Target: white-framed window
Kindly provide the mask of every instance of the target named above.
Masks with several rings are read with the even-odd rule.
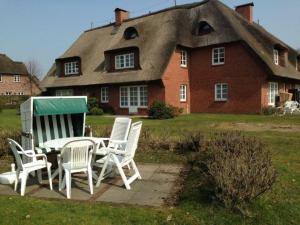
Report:
[[[224,47],[221,47],[217,48],[213,48],[212,53],[212,65],[221,65],[225,63],[225,49]]]
[[[4,95],[12,95],[12,92],[8,91],[4,93],[6,94]]]
[[[218,83],[216,84],[215,85],[215,101],[227,101],[228,99],[228,84],[226,83]]]
[[[179,94],[180,98],[180,102],[186,102],[187,98],[187,85],[180,85],[180,93]]]
[[[134,68],[134,53],[125,53],[127,54],[116,55],[115,58],[115,69],[121,69]]]
[[[65,75],[71,75],[78,74],[79,72],[79,62],[77,61],[72,61],[74,62],[70,62],[64,63],[64,67]]]
[[[274,60],[274,64],[277,65],[279,65],[279,51],[277,49],[273,49],[273,55],[274,59],[272,60]]]
[[[148,105],[148,87],[146,86],[122,86],[124,87],[120,87],[120,107],[122,108],[126,108],[130,106],[133,106],[142,108],[146,108]]]
[[[187,67],[188,61],[188,55],[186,50],[181,50],[181,62],[180,63],[181,67]]]
[[[298,65],[299,67],[298,63],[298,59],[296,59],[296,70],[298,71],[299,70]],[[1,82],[1,81],[0,80],[0,82]]]
[[[108,87],[101,87],[101,103],[108,103],[109,101]]]
[[[58,91],[57,89],[55,95],[58,96],[73,96],[73,90],[71,89],[59,89]]]
[[[0,83],[3,82],[2,75],[0,73]]]
[[[278,83],[276,82],[269,82],[268,87],[268,105],[273,106],[275,106],[276,98],[276,97],[278,94]]]
[[[20,82],[21,78],[20,80],[20,75],[14,75],[14,82],[18,82],[16,83]]]

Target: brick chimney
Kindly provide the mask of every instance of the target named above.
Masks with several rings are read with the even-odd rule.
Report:
[[[249,3],[241,5],[235,7],[236,12],[237,12],[241,15],[251,23],[253,22],[253,11],[254,3],[252,2],[250,3]]]
[[[118,8],[116,8],[115,11],[115,24],[116,26],[120,26],[123,22],[125,20],[129,18],[129,12],[125,10]]]

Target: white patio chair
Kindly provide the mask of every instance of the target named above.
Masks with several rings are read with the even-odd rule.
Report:
[[[41,182],[41,169],[46,168],[47,168],[49,183],[51,191],[52,189],[51,168],[51,163],[47,162],[47,158],[45,154],[37,154],[32,150],[26,150],[26,151],[15,141],[11,139],[8,139],[9,144],[14,154],[17,166],[15,184],[14,190],[16,191],[17,190],[18,182],[21,178],[21,196],[24,196],[25,192],[27,178],[30,173],[34,171],[38,171],[39,176],[39,182]],[[23,161],[21,155],[28,158],[31,161],[27,163],[23,163]],[[38,158],[43,158],[41,159]]]
[[[61,153],[58,157],[59,173],[59,190],[61,191],[64,187],[66,185],[67,196],[68,200],[71,196],[71,174],[76,173],[82,172],[87,173],[89,182],[90,193],[93,194],[92,172],[91,165],[91,156],[92,158],[91,152],[95,150],[97,144],[91,140],[88,139],[84,140],[73,141],[68,143],[62,148]],[[62,175],[63,169],[65,173],[65,178],[63,183],[62,181]]]
[[[289,101],[285,102],[285,103],[283,107],[283,111],[284,110],[283,114],[289,114],[300,113],[299,103],[296,101]]]
[[[117,147],[113,148],[106,148],[109,152],[109,154],[103,158],[97,161],[97,163],[102,164],[103,164],[103,168],[102,169],[96,185],[96,188],[100,186],[101,182],[104,178],[105,170],[106,170],[108,165],[116,166],[119,173],[127,190],[131,189],[130,185],[134,180],[138,179],[142,179],[134,160],[135,153],[138,145],[138,142],[142,126],[142,122],[137,122],[132,124],[131,128],[126,145],[125,150],[118,150]],[[124,172],[123,167],[128,167],[131,163],[134,173],[131,177],[127,177]]]

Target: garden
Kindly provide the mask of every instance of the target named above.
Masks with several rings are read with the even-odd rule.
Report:
[[[0,196],[0,224],[41,224],[77,224],[297,224],[300,219],[300,155],[299,151],[300,141],[300,120],[299,116],[207,114],[192,114],[164,120],[157,120],[145,118],[133,118],[134,121],[143,120],[143,128],[136,157],[136,163],[183,164],[185,169],[182,173],[182,181],[178,183],[180,189],[171,205],[167,203],[162,207],[146,207],[118,204],[39,199],[30,197],[8,196]],[[0,171],[8,171],[12,158],[6,142],[7,136],[20,141],[20,117],[16,109],[5,109],[0,114]],[[114,117],[105,115],[88,115],[87,124],[91,126],[94,136],[107,136],[110,132]]]

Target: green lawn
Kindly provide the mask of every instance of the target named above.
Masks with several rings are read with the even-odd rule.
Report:
[[[266,142],[272,153],[273,161],[277,171],[277,180],[272,190],[253,202],[250,206],[250,216],[245,218],[238,214],[228,210],[215,203],[207,202],[202,193],[195,188],[195,181],[199,178],[197,174],[190,173],[186,181],[178,206],[169,208],[165,207],[160,209],[96,203],[87,203],[64,201],[53,201],[29,198],[0,196],[0,224],[131,224],[299,224],[300,218],[300,116],[289,116],[285,117],[275,116],[241,115],[191,114],[193,115],[182,116],[172,120],[156,121],[145,119],[143,129],[148,129],[153,133],[162,136],[175,136],[189,130],[200,130],[204,133],[209,133],[216,130],[227,129],[243,129],[247,134],[256,136]],[[158,149],[154,152],[138,152],[138,161],[159,162],[184,162],[184,157],[173,153],[160,151]],[[20,119],[14,110],[4,110],[0,115],[0,129],[20,129]],[[89,116],[86,122],[96,129],[108,129],[112,124],[114,118]],[[171,218],[170,222],[166,218]]]

